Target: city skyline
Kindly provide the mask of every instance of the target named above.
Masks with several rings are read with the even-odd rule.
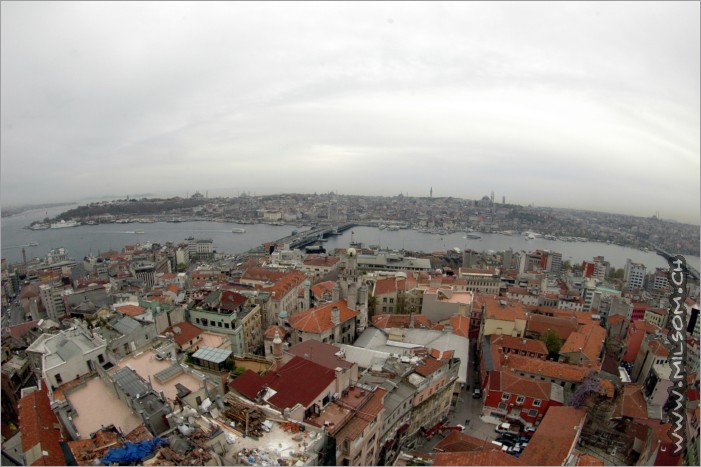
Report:
[[[494,191],[497,203],[505,196],[508,203],[609,212],[649,217],[659,211],[661,217],[699,225],[699,4],[690,2],[600,3],[333,4],[123,3],[2,3],[2,205],[66,201],[149,192],[170,195],[209,191],[210,196],[235,196],[240,193],[330,192],[373,196],[428,196],[431,186],[435,197],[478,199]]]

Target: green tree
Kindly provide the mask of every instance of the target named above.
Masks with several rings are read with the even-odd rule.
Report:
[[[186,271],[187,267],[186,263],[178,263],[177,268],[178,272],[182,272]]]
[[[557,335],[553,330],[549,329],[540,337],[540,340],[544,342],[549,353],[549,357],[555,357],[558,355],[562,345],[561,341]]]
[[[618,269],[612,268],[611,271],[611,278],[614,279],[623,279],[624,275],[624,269]]]
[[[572,268],[570,260],[566,260],[563,264],[563,270],[568,271]]]

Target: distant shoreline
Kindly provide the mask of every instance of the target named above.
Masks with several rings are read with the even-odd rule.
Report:
[[[67,206],[79,204],[76,202],[63,202],[61,203],[50,203],[31,205],[14,206],[4,207],[0,207],[1,217],[7,217],[23,213],[32,210],[46,208],[53,208],[63,206]]]

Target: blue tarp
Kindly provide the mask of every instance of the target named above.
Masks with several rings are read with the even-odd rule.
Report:
[[[120,448],[111,448],[105,457],[100,460],[103,465],[108,465],[111,463],[129,463],[143,459],[152,453],[156,447],[167,444],[167,440],[160,438],[154,438],[154,439],[144,441],[137,443],[126,442],[124,447]]]

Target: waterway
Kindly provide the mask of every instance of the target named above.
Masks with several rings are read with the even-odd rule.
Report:
[[[22,261],[22,247],[26,249],[27,258],[44,257],[51,248],[65,247],[69,255],[77,259],[101,251],[120,250],[126,245],[149,241],[163,244],[168,241],[179,242],[191,236],[197,238],[212,238],[216,251],[231,254],[243,253],[264,243],[282,238],[291,234],[293,230],[307,230],[292,225],[276,226],[265,224],[242,224],[199,221],[195,222],[171,223],[162,222],[154,223],[106,224],[69,228],[32,231],[24,228],[32,222],[48,216],[52,218],[64,211],[67,206],[28,211],[17,215],[2,218],[0,241],[2,256],[10,262]],[[576,264],[602,254],[615,268],[623,268],[627,259],[646,265],[649,271],[657,267],[667,267],[666,260],[654,252],[647,252],[632,248],[597,242],[567,242],[542,238],[528,239],[520,235],[482,234],[480,239],[468,239],[463,232],[444,235],[424,233],[407,229],[395,231],[383,230],[373,227],[357,226],[329,239],[323,244],[327,251],[348,247],[351,241],[362,242],[365,246],[378,245],[383,248],[399,250],[433,252],[456,248],[483,251],[501,251],[510,248],[514,251],[550,250],[562,253],[563,261],[568,260]],[[685,256],[688,262],[698,268],[701,260],[694,256]],[[244,228],[246,233],[232,233],[233,228]],[[29,242],[37,242],[38,246],[29,246]]]

